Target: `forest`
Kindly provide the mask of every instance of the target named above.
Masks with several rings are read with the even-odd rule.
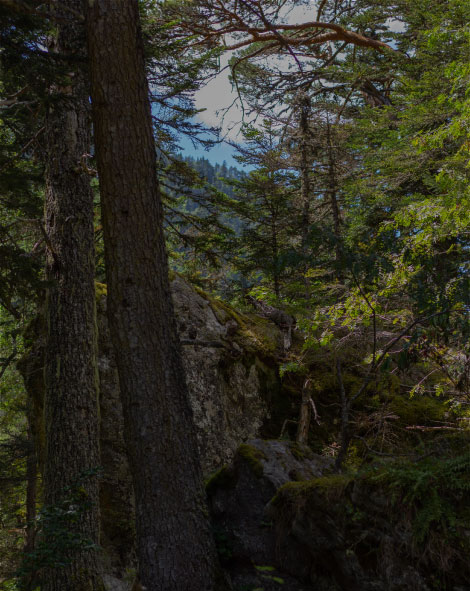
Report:
[[[470,1],[455,0],[0,0],[0,591],[470,591]],[[198,100],[203,90],[225,76],[233,89],[217,125],[206,124]],[[237,167],[211,156],[223,145],[232,147]]]

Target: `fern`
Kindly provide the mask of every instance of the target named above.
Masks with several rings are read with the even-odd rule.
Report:
[[[451,458],[427,458],[419,462],[402,462],[382,465],[379,469],[366,475],[367,479],[388,489],[391,506],[405,505],[409,507],[412,518],[412,527],[414,542],[421,546],[426,543],[431,532],[447,539],[459,537],[463,543],[469,544],[461,532],[465,528],[470,528],[470,452]]]

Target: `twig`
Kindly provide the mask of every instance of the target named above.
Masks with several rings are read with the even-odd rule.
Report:
[[[309,402],[312,408],[314,414],[314,418],[315,422],[319,425],[321,424],[319,418],[320,420],[320,415],[318,414],[316,406],[312,398],[310,397],[308,402]]]
[[[353,270],[351,268],[351,273],[354,281],[367,305],[371,311],[373,319],[373,359],[372,364],[375,365],[376,357],[377,336],[376,321],[376,313],[375,309],[370,302],[367,296],[359,282]]]
[[[288,423],[298,424],[297,421],[290,419],[286,419],[283,424],[279,437],[279,439],[281,439],[283,435],[285,430]]]
[[[409,426],[405,427],[406,430],[427,431],[447,430],[456,431],[467,431],[467,429],[459,428],[461,427],[439,426],[425,426],[415,425],[413,426]]]

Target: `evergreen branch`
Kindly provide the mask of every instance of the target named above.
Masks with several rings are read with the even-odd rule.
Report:
[[[15,359],[17,354],[17,351],[16,346],[13,351],[6,359],[2,361],[2,366],[0,372],[0,381],[3,376],[13,360]]]

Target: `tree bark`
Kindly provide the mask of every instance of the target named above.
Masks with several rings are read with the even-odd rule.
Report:
[[[341,417],[340,440],[340,445],[337,457],[336,458],[334,467],[336,472],[341,472],[345,460],[349,449],[349,445],[351,440],[349,428],[349,418],[351,407],[351,402],[346,393],[342,376],[341,365],[339,358],[336,363],[337,377],[340,389],[341,405]]]
[[[84,58],[85,27],[70,18],[69,9],[81,12],[81,0],[62,0],[57,12],[60,17],[57,36],[52,43],[54,50],[68,57],[70,68],[67,79],[51,88],[51,100],[46,122],[46,185],[45,228],[48,238],[47,245],[46,276],[49,286],[47,292],[47,334],[45,372],[45,406],[46,448],[44,472],[44,498],[46,506],[57,505],[64,497],[64,489],[79,480],[84,473],[99,467],[99,442],[95,320],[93,199],[89,178],[83,167],[83,157],[90,149],[90,120],[87,82],[80,58]],[[49,591],[97,591],[102,589],[96,552],[78,550],[70,553],[71,565],[49,569],[42,590]],[[98,479],[94,476],[81,482],[89,509],[80,514],[78,523],[72,526],[74,536],[99,543]]]
[[[123,406],[126,438],[135,491],[137,547],[141,583],[149,591],[201,591],[214,589],[217,568],[216,554],[208,523],[198,452],[171,300],[163,230],[163,214],[156,173],[156,157],[141,37],[137,0],[86,0],[88,45],[91,72],[94,133],[100,184],[108,290],[108,313],[118,369]]]
[[[335,256],[337,267],[337,276],[340,281],[342,278],[342,271],[341,267],[342,263],[342,246],[341,223],[341,216],[337,196],[337,190],[336,169],[332,139],[332,125],[328,119],[327,124],[327,135],[328,157],[328,193],[330,198],[330,202],[333,220],[333,225],[335,240]]]
[[[308,257],[309,251],[310,213],[311,187],[311,169],[312,167],[309,144],[309,117],[311,108],[309,96],[305,95],[300,97],[300,118],[299,122],[301,147],[300,152],[301,194],[301,250],[303,261],[303,278],[305,289],[305,297],[307,301],[310,297],[310,289],[309,280],[307,276],[309,265]]]
[[[296,438],[296,442],[302,444],[308,444],[308,440],[311,418],[311,409],[310,405],[311,401],[311,396],[310,379],[305,379],[302,389],[302,398],[299,416],[298,428]]]

